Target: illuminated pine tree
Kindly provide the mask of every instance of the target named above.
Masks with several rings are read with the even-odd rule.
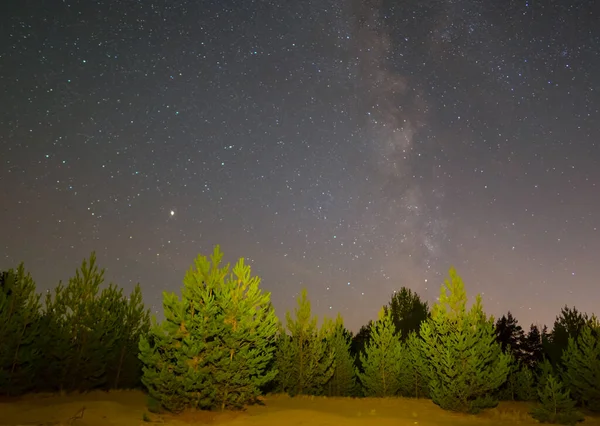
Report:
[[[221,268],[222,253],[217,245],[210,260],[203,256],[197,257],[194,267],[186,274],[180,299],[174,294],[164,293],[163,302],[165,320],[160,324],[154,324],[147,337],[143,335],[140,341],[140,358],[144,365],[142,381],[147,388],[151,397],[168,410],[177,412],[187,408],[208,409],[240,408],[247,404],[255,402],[261,387],[275,376],[276,372],[269,368],[275,348],[274,342],[278,324],[270,299],[270,294],[262,292],[259,287],[260,279],[251,276],[249,267],[240,259],[230,275],[228,265]]]
[[[384,397],[397,395],[401,389],[406,388],[409,379],[407,370],[408,364],[402,343],[396,333],[390,312],[382,308],[379,313],[378,319],[371,331],[371,338],[365,349],[364,353],[359,354],[361,363],[365,372],[357,371],[357,375],[366,396]]]
[[[431,318],[421,325],[422,351],[426,358],[426,367],[430,392],[433,402],[448,410],[467,412],[476,412],[483,408],[490,407],[498,404],[493,392],[506,381],[512,358],[503,352],[496,338],[493,318],[488,319],[483,311],[480,295],[476,299],[471,309],[467,311],[467,298],[463,282],[454,269],[450,269],[450,277],[442,286],[439,300],[432,310]]]

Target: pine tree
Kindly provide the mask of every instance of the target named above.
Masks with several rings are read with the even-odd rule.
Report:
[[[581,331],[590,320],[587,314],[579,312],[575,307],[571,308],[565,306],[561,311],[560,315],[556,317],[555,323],[544,348],[550,362],[555,366],[562,367],[562,355],[568,344],[569,338],[577,339]]]
[[[382,308],[378,319],[371,332],[371,341],[367,345],[364,352],[359,355],[365,372],[357,371],[357,375],[363,387],[366,396],[372,396],[383,397],[397,395],[401,389],[406,388],[408,383],[407,360],[401,343],[397,335],[390,312]]]
[[[519,370],[519,364],[513,358],[509,366],[509,370],[506,381],[496,390],[496,394],[499,400],[510,401],[516,400],[517,375]]]
[[[414,331],[410,333],[406,343],[407,371],[409,373],[407,387],[404,393],[405,395],[417,398],[428,397],[429,395],[429,390],[426,373],[426,360],[422,351],[422,340],[419,334]]]
[[[255,401],[263,385],[274,377],[277,372],[266,369],[273,356],[277,322],[270,300],[270,294],[262,292],[259,287],[260,280],[250,275],[250,269],[241,258],[229,275],[229,265],[219,268],[223,256],[217,245],[210,260],[203,256],[198,256],[192,269],[186,274],[180,299],[175,294],[163,293],[165,320],[160,324],[153,324],[147,336],[141,335],[139,347],[143,370],[142,381],[151,396],[165,409],[176,412],[186,409],[239,408]]]
[[[407,339],[411,332],[418,332],[422,322],[426,320],[429,316],[429,310],[427,302],[423,302],[418,294],[403,286],[399,291],[394,292],[389,303],[385,308],[390,310],[392,318],[396,331],[403,341]]]
[[[98,296],[100,286],[104,280],[104,270],[98,270],[95,253],[91,253],[89,260],[85,259],[65,287],[60,282],[53,294],[47,294],[44,316],[44,328],[47,338],[43,340],[44,352],[48,359],[44,376],[46,387],[62,391],[89,390],[103,386],[106,382],[106,366],[113,348],[114,336],[112,327],[117,321],[103,314],[108,310],[107,302],[109,298],[114,299],[116,288],[107,289],[106,300],[101,301]]]
[[[535,376],[533,372],[530,368],[525,365],[521,365],[519,369],[516,374],[516,386],[515,395],[517,400],[522,401],[533,401],[537,399],[537,393],[535,381]]]
[[[71,333],[71,327],[69,323],[70,315],[66,302],[65,289],[63,284],[59,283],[53,292],[46,292],[44,307],[42,311],[41,326],[42,333],[38,345],[45,358],[44,367],[40,369],[35,386],[37,390],[50,392],[67,390],[68,366],[73,354],[73,345]]]
[[[33,386],[41,355],[39,349],[36,344],[41,335],[40,308],[40,296],[36,292],[36,286],[29,273],[25,272],[24,265],[21,263],[15,272],[13,269],[0,273],[0,389],[8,395],[18,395],[30,390]]]
[[[567,348],[563,353],[562,359],[565,370],[563,375],[565,383],[569,388],[573,396],[578,400],[582,402],[589,408],[594,411],[600,411],[600,328],[595,320],[590,324],[585,326],[580,330],[580,334],[576,341],[572,336],[569,340]]]
[[[280,393],[287,393],[293,395],[295,391],[296,379],[296,360],[298,359],[297,352],[298,346],[294,344],[291,336],[287,334],[285,326],[280,325],[278,335],[275,356],[274,368],[278,373],[276,379],[276,384],[275,389]]]
[[[552,375],[548,375],[545,379],[543,388],[539,389],[538,393],[540,399],[541,405],[533,409],[531,412],[532,417],[542,423],[549,423],[571,425],[584,420],[583,415],[575,410],[575,402],[570,398],[569,391],[564,389],[562,384]]]
[[[543,356],[542,336],[539,329],[536,325],[532,324],[529,331],[525,337],[522,348],[523,352],[523,363],[530,368],[534,368],[542,360]]]
[[[268,369],[275,352],[274,344],[277,335],[278,321],[270,299],[270,293],[265,293],[260,290],[260,278],[251,276],[251,269],[241,258],[232,269],[232,275],[226,279],[219,296],[221,314],[219,320],[224,322],[225,328],[220,340],[225,355],[214,366],[214,384],[216,388],[216,401],[222,410],[226,408],[241,408],[247,404],[256,402],[261,388],[276,377],[277,371]]]
[[[280,350],[276,353],[283,356],[287,359],[277,363],[278,368],[287,363],[288,369],[280,372],[287,382],[285,386],[290,395],[317,395],[322,393],[326,384],[333,376],[335,365],[335,354],[326,338],[331,334],[333,327],[332,323],[326,319],[320,329],[317,326],[318,319],[312,316],[310,302],[307,297],[307,291],[303,289],[297,301],[298,306],[295,310],[295,320],[288,311],[286,315],[286,326],[290,336],[289,342],[280,337],[280,343],[286,345],[287,354]]]
[[[335,356],[334,372],[327,385],[327,396],[353,396],[356,390],[355,368],[353,359],[350,353],[351,335],[344,326],[342,317],[338,313],[334,326],[331,342]]]
[[[427,359],[426,366],[432,400],[445,409],[458,411],[473,412],[498,404],[492,393],[507,380],[511,360],[511,356],[502,352],[500,345],[496,342],[493,318],[488,319],[483,312],[480,295],[469,312],[466,308],[467,298],[463,282],[454,269],[450,269],[450,278],[442,286],[439,301],[433,308],[430,319],[421,326],[422,350]]]
[[[365,349],[371,338],[371,331],[374,325],[373,321],[369,320],[367,324],[362,326],[357,334],[353,336],[351,346],[351,354],[354,359],[355,364],[359,371],[363,372],[364,370],[360,360],[360,353],[364,352]]]
[[[535,373],[535,379],[538,390],[545,388],[547,379],[548,377],[553,376],[557,377],[554,366],[552,364],[548,359],[544,357],[541,362],[537,366]]]
[[[138,283],[129,296],[121,298],[118,313],[113,313],[117,319],[118,323],[114,328],[116,337],[115,348],[112,359],[109,364],[109,370],[107,376],[107,387],[115,389],[122,388],[134,388],[141,384],[141,363],[138,357],[139,345],[140,337],[147,334],[150,327],[150,312],[145,307],[143,303],[141,289]]]
[[[496,323],[496,339],[501,345],[502,350],[505,352],[509,352],[518,363],[524,358],[524,350],[523,350],[525,335],[521,327],[510,311],[508,314],[501,317]]]

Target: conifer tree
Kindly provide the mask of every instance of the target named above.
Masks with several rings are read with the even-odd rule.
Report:
[[[116,305],[120,307],[117,314],[113,314],[118,318],[118,323],[113,327],[116,335],[115,349],[112,359],[109,363],[107,386],[114,389],[123,388],[133,388],[141,384],[141,363],[138,357],[140,337],[148,333],[150,325],[150,312],[145,307],[143,303],[141,289],[139,284],[137,284],[128,298],[122,297],[119,304],[117,300]]]
[[[41,338],[38,344],[45,357],[43,368],[41,368],[36,381],[36,389],[43,391],[67,391],[68,365],[73,353],[72,340],[69,321],[70,312],[66,303],[65,286],[60,282],[53,292],[46,292],[44,307],[42,311],[41,327],[42,329]]]
[[[390,312],[381,308],[378,319],[371,332],[371,340],[367,345],[364,352],[359,355],[365,372],[357,371],[357,375],[366,396],[372,396],[383,397],[397,395],[401,389],[406,388],[408,383],[407,360],[402,345],[396,333]]]
[[[562,361],[565,368],[563,375],[565,383],[569,388],[573,397],[582,402],[590,409],[594,411],[600,411],[600,328],[595,318],[591,322],[580,330],[580,335],[576,340],[570,337],[567,348],[563,353]]]
[[[510,311],[509,311],[507,315],[503,315],[496,323],[495,329],[497,341],[500,343],[503,351],[511,353],[516,362],[520,362],[524,357],[524,345],[525,335],[521,327]]]
[[[273,307],[270,301],[270,293],[261,292],[260,286],[260,278],[251,276],[251,268],[241,258],[232,269],[232,275],[226,279],[219,296],[221,314],[219,319],[226,325],[220,341],[225,356],[219,359],[213,367],[216,392],[216,401],[221,409],[230,408],[241,408],[247,404],[255,402],[260,393],[260,389],[276,377],[277,371],[268,368],[274,355],[275,349],[274,343],[277,335],[278,321]]]
[[[298,347],[294,343],[291,336],[286,332],[286,328],[284,325],[280,325],[277,340],[274,368],[278,373],[276,379],[276,390],[280,393],[287,393],[293,396],[296,383],[296,367],[297,351]]]
[[[550,362],[555,366],[562,368],[562,357],[563,351],[567,349],[569,338],[577,339],[581,331],[590,320],[587,314],[578,311],[575,307],[571,308],[566,306],[561,309],[561,313],[557,316],[552,330],[545,344],[545,352]]]
[[[46,374],[50,387],[63,391],[88,390],[101,386],[105,383],[106,362],[112,349],[113,336],[109,327],[115,323],[115,319],[103,317],[101,313],[106,311],[107,307],[105,303],[99,303],[98,296],[99,289],[104,280],[104,271],[97,268],[95,253],[91,253],[89,260],[85,259],[65,287],[60,282],[54,292],[54,296],[47,294],[44,318],[46,322],[44,327],[48,337],[45,341],[44,351],[49,357]]]
[[[515,399],[521,401],[533,401],[537,399],[537,390],[535,384],[535,377],[533,372],[530,368],[525,365],[520,365],[518,369],[515,374]]]
[[[362,364],[361,364],[359,355],[364,351],[371,338],[371,331],[373,327],[374,323],[371,319],[367,324],[362,326],[357,334],[353,336],[351,346],[351,355],[353,356],[355,364],[360,372],[364,371]]]
[[[584,420],[583,415],[575,409],[575,402],[570,398],[569,391],[552,375],[548,375],[544,380],[544,386],[538,392],[541,404],[533,409],[531,412],[532,417],[542,423],[549,423],[571,425]]]
[[[419,295],[406,287],[402,287],[399,291],[394,292],[389,303],[385,308],[390,310],[390,311],[395,328],[402,341],[407,339],[411,332],[418,332],[423,321],[427,320],[429,314],[429,310],[427,302],[423,302]]]
[[[322,393],[326,384],[333,376],[335,365],[335,354],[327,339],[333,329],[332,321],[325,319],[321,328],[317,326],[318,319],[312,316],[310,302],[307,297],[306,289],[303,289],[297,301],[298,306],[295,310],[295,320],[288,310],[286,314],[286,326],[291,338],[287,347],[288,353],[284,355],[289,361],[277,363],[278,367],[284,363],[291,366],[291,370],[281,372],[287,376],[287,390],[290,395],[317,395]],[[279,341],[288,344],[283,338]],[[281,349],[277,354],[282,354]]]
[[[205,256],[198,256],[192,269],[186,274],[180,299],[174,294],[164,293],[163,300],[165,319],[161,324],[153,324],[147,336],[142,335],[139,346],[143,370],[142,381],[152,397],[168,410],[177,412],[187,408],[211,409],[238,408],[255,401],[263,384],[275,376],[276,371],[267,370],[276,347],[271,344],[276,335],[277,321],[270,300],[270,294],[262,292],[259,287],[260,280],[250,275],[250,268],[240,259],[230,275],[229,265],[219,268],[223,255],[217,245],[209,261]]]
[[[432,400],[446,410],[473,412],[498,404],[492,393],[507,380],[511,360],[511,356],[502,352],[500,345],[496,342],[493,318],[488,319],[483,311],[480,295],[468,312],[466,307],[467,297],[462,280],[452,267],[450,277],[442,286],[439,301],[432,309],[431,319],[421,325],[422,349],[426,357],[426,366]]]
[[[523,344],[523,363],[530,368],[535,368],[538,363],[542,360],[543,356],[542,337],[541,333],[539,329],[536,325],[532,324],[529,331],[525,337]]]
[[[356,390],[355,369],[353,359],[350,353],[351,335],[344,326],[342,317],[339,313],[335,322],[331,339],[331,343],[335,357],[334,371],[332,376],[327,385],[327,396],[350,396],[354,394]]]
[[[40,295],[36,293],[36,286],[29,273],[25,272],[23,263],[21,263],[15,272],[13,269],[0,273],[0,388],[6,395],[18,395],[24,393],[32,388],[41,356],[37,343],[41,336],[40,307]]]
[[[406,341],[405,351],[407,360],[407,372],[409,373],[407,379],[407,385],[404,394],[407,396],[418,398],[427,397],[429,394],[429,390],[426,373],[426,360],[422,351],[422,340],[419,334],[413,331],[409,335],[408,339]]]

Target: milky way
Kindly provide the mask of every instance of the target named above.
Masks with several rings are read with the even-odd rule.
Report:
[[[0,269],[25,261],[43,292],[69,277],[82,259],[95,249],[108,279],[128,289],[140,281],[147,304],[160,316],[162,291],[177,291],[196,254],[208,254],[219,243],[229,262],[245,256],[272,295],[279,315],[293,306],[301,288],[306,287],[318,315],[341,313],[354,331],[375,316],[394,290],[407,285],[432,303],[451,264],[463,276],[469,294],[483,293],[485,309],[496,316],[510,310],[522,324],[551,321],[565,303],[593,313],[600,296],[597,255],[600,250],[600,80],[599,17],[592,1],[586,2],[490,1],[315,1],[277,2],[180,0],[148,2],[33,2],[12,4],[1,22],[0,47]]]

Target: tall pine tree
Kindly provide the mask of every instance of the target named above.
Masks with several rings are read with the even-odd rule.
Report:
[[[445,409],[457,411],[472,412],[497,404],[493,394],[507,379],[512,356],[503,353],[496,340],[493,319],[488,319],[483,311],[480,295],[476,299],[471,309],[467,311],[467,297],[462,280],[452,267],[450,277],[442,286],[439,301],[433,308],[431,318],[421,326],[422,349],[425,356],[431,396],[434,402]]]
[[[429,310],[427,302],[423,302],[418,294],[403,286],[399,291],[393,293],[390,302],[385,308],[390,310],[391,316],[397,333],[403,341],[407,339],[411,332],[418,332],[423,321],[427,320],[429,316]]]
[[[40,297],[36,292],[36,286],[29,273],[25,272],[24,264],[20,264],[16,270],[10,270],[0,273],[0,390],[4,393],[10,395],[19,395],[31,389],[34,385],[36,376],[42,355],[37,344],[41,336],[40,307]]]
[[[318,395],[323,393],[325,385],[333,377],[335,365],[335,354],[328,338],[333,330],[333,324],[325,318],[321,328],[317,327],[318,319],[312,316],[310,303],[308,299],[306,289],[303,289],[297,301],[298,306],[295,310],[295,318],[287,311],[286,316],[286,325],[289,338],[282,334],[279,339],[280,347],[277,353],[280,358],[276,363],[280,376],[279,380],[281,390],[287,391],[291,395]]]
[[[344,326],[343,319],[339,313],[336,319],[331,337],[331,344],[335,356],[334,371],[332,376],[327,385],[327,396],[340,396],[345,397],[355,395],[356,387],[355,369],[353,359],[350,353],[351,335]]]
[[[270,294],[262,292],[259,287],[260,279],[251,276],[250,268],[240,259],[230,275],[228,266],[220,267],[223,255],[217,245],[209,261],[205,256],[198,256],[192,269],[186,273],[180,299],[174,294],[164,293],[163,302],[165,320],[160,324],[153,324],[147,338],[142,335],[140,342],[140,359],[144,365],[142,381],[152,397],[168,410],[176,412],[187,409],[239,408],[256,400],[262,386],[274,377],[277,371],[268,370],[275,348],[272,343],[275,338],[278,323],[270,300]]]
[[[552,330],[545,343],[544,351],[552,364],[562,368],[562,355],[568,344],[569,338],[577,339],[581,331],[584,327],[589,322],[589,318],[586,313],[579,312],[575,307],[571,308],[566,306],[561,309],[561,313],[557,316]]]
[[[569,388],[573,397],[582,402],[590,409],[597,412],[600,411],[600,327],[595,319],[590,323],[582,328],[577,339],[570,337],[567,348],[563,353],[562,361],[565,368],[564,373],[564,382]]]
[[[404,394],[411,397],[420,398],[429,396],[429,388],[427,378],[426,359],[422,351],[423,340],[418,333],[413,331],[409,335],[408,339],[406,341],[405,351],[408,363],[407,364],[407,372],[409,373],[407,379],[407,386]]]
[[[524,358],[523,347],[524,345],[525,335],[521,327],[510,311],[509,311],[507,315],[503,315],[496,323],[496,336],[497,340],[501,345],[503,351],[511,353],[515,361],[519,362]]]
[[[408,386],[409,378],[407,369],[408,361],[403,349],[403,345],[397,335],[390,312],[382,308],[377,321],[371,331],[371,340],[367,345],[364,352],[359,355],[364,372],[357,371],[357,375],[366,396],[384,397],[397,395],[400,391]]]

